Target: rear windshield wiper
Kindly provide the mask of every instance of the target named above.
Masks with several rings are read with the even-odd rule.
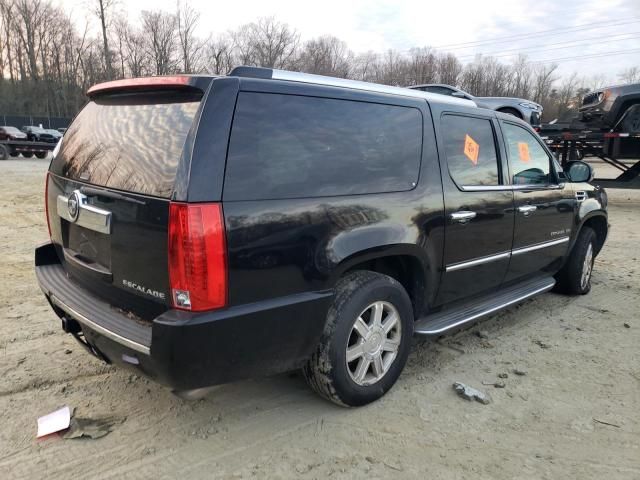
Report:
[[[99,196],[113,199],[126,201],[142,205],[146,205],[146,202],[136,199],[114,192],[83,186],[80,190],[83,194],[89,197],[95,196]]]

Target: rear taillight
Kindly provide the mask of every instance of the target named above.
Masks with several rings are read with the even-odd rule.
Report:
[[[48,195],[49,179],[50,175],[48,171],[45,178],[45,193],[44,198],[45,208],[45,212],[48,230],[49,236],[51,239],[51,229],[49,215]]]
[[[191,204],[171,202],[169,216],[168,258],[170,286],[173,306],[180,309],[195,311],[210,310],[226,306],[227,298],[227,276],[225,232],[221,205],[216,203]]]

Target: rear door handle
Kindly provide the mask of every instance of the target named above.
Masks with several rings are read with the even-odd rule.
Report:
[[[472,219],[476,217],[476,212],[470,211],[457,211],[459,212],[454,212],[450,214],[450,217],[452,221],[460,223],[464,223],[463,224],[468,222]]]
[[[537,207],[533,205],[524,205],[517,208],[519,212],[524,214],[524,216],[528,216],[537,209]]]

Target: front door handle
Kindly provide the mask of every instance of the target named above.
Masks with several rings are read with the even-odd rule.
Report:
[[[459,212],[454,212],[450,214],[450,217],[452,221],[460,223],[464,223],[463,224],[468,222],[472,219],[476,217],[476,212],[470,211],[457,211]]]
[[[537,209],[537,207],[533,205],[524,205],[517,208],[519,212],[524,214],[524,216],[528,216]]]

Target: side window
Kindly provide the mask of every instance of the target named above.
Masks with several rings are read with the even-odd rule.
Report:
[[[490,186],[499,185],[499,175],[497,154],[493,129],[491,120],[450,114],[443,116],[441,121],[445,151],[449,171],[454,181],[460,186]]]
[[[231,134],[223,196],[229,200],[249,200],[311,197],[388,192],[412,190],[418,179],[422,146],[422,115],[419,109],[399,106],[324,98],[266,93],[240,92]]]
[[[512,175],[512,183],[515,185],[544,185],[553,183],[553,178],[550,168],[550,157],[531,132],[519,126],[508,123],[502,123],[502,128],[504,135],[504,139],[507,147],[509,163]]]
[[[425,91],[438,94],[447,95],[451,96],[454,92],[454,90],[441,86],[430,86],[425,88]]]

